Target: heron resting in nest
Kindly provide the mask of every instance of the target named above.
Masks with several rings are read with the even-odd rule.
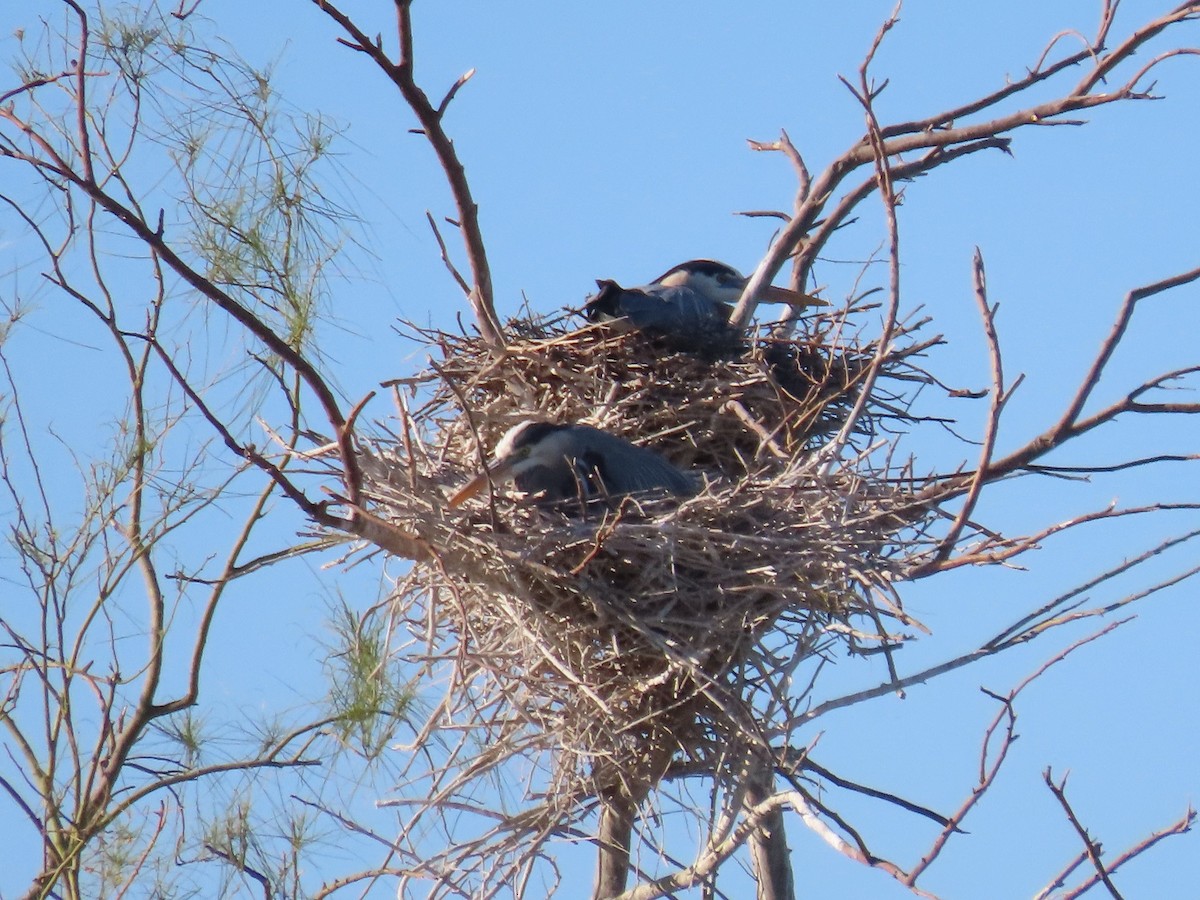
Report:
[[[480,492],[489,481],[495,484],[512,480],[520,491],[546,500],[589,499],[655,492],[684,497],[695,494],[698,486],[692,478],[652,451],[590,426],[526,420],[511,428],[497,444],[491,464],[450,498],[449,506],[457,507]]]
[[[741,336],[733,331],[728,325],[733,309],[749,280],[731,266],[714,260],[698,259],[676,265],[647,285],[625,288],[611,280],[597,280],[599,291],[585,302],[583,317],[594,323],[607,322],[665,340],[677,349],[689,351],[733,350],[741,345]],[[757,299],[761,302],[786,303],[797,309],[827,305],[825,301],[790,289],[768,285],[760,291]]]

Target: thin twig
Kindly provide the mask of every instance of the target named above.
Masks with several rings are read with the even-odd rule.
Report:
[[[1048,766],[1043,773],[1044,782],[1061,805],[1069,821],[1083,843],[1088,857],[1097,871],[1098,876],[1115,900],[1122,900],[1122,896],[1111,880],[1110,874],[1101,859],[1102,851],[1101,845],[1092,839],[1087,830],[1078,819],[1065,794],[1065,788],[1068,776],[1064,775],[1059,784],[1055,784],[1051,771]]]

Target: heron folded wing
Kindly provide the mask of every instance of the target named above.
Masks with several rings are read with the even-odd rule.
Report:
[[[549,500],[562,500],[578,496],[579,487],[569,467],[563,466],[534,466],[521,470],[514,478],[514,484],[521,491],[530,495],[540,495]]]
[[[607,322],[625,320],[630,327],[639,331],[674,337],[708,334],[725,329],[731,310],[726,304],[714,301],[690,287],[656,285],[627,289],[611,281],[600,281],[599,292],[588,299],[583,310],[584,317],[593,322]]]
[[[661,490],[677,496],[689,496],[697,492],[697,486],[693,479],[653,451],[633,445],[598,430],[588,429],[591,446],[578,460],[587,471],[594,471],[608,493],[615,495]]]

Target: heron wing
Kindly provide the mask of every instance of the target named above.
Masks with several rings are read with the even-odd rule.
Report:
[[[672,336],[701,335],[724,329],[731,311],[726,304],[714,301],[692,288],[685,286],[648,285],[636,288],[622,288],[613,281],[599,282],[600,291],[588,299],[584,307],[584,317],[597,322],[624,319],[635,329]]]
[[[560,500],[578,496],[578,486],[570,468],[566,466],[535,466],[521,470],[514,478],[514,483],[519,490],[531,495],[541,495],[548,500]]]
[[[596,472],[605,489],[611,494],[624,494],[655,490],[664,490],[676,496],[690,496],[696,492],[696,485],[690,477],[654,452],[637,446],[600,430],[581,425],[573,427],[584,449],[576,458],[587,470]]]
[[[725,304],[713,301],[694,289],[684,286],[666,286],[652,285],[641,289],[625,291],[621,298],[622,313],[639,330],[657,331],[669,335],[704,335],[723,329],[727,323],[730,312]]]

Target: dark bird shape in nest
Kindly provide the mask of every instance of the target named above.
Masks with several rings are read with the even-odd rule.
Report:
[[[749,281],[733,267],[717,261],[700,259],[678,264],[645,286],[625,288],[610,280],[596,281],[600,291],[587,300],[581,313],[592,323],[606,323],[619,330],[635,331],[673,350],[710,360],[740,360],[751,348],[746,334],[729,327],[733,307]],[[800,425],[808,442],[813,443],[840,429],[855,400],[864,362],[828,347],[782,339],[760,339],[755,342],[766,368],[782,393],[809,412]],[[798,291],[767,285],[758,294],[759,301],[789,304],[796,312],[829,305],[826,301]]]
[[[652,451],[590,426],[579,424],[562,424],[536,420],[526,420],[511,428],[497,444],[491,464],[450,498],[449,506],[457,507],[481,491],[488,482],[499,484],[511,480],[520,491],[552,501],[603,498],[662,491],[672,496],[685,497],[696,493],[698,485],[692,478]]]
[[[741,336],[729,327],[730,313],[749,280],[729,265],[713,260],[698,259],[676,265],[647,285],[625,288],[611,280],[597,280],[599,291],[585,302],[582,314],[590,323],[609,322],[665,341],[675,349],[703,353],[739,353],[744,349]],[[758,295],[759,302],[787,303],[797,308],[828,304],[817,298],[784,288],[768,285]]]
[[[836,353],[830,347],[796,342],[766,340],[760,346],[762,359],[778,389],[795,403],[801,416],[792,422],[798,429],[795,436],[812,447],[818,446],[842,428],[857,399],[864,376],[872,361],[872,356],[851,351]],[[859,420],[856,431],[869,431],[870,415]]]

